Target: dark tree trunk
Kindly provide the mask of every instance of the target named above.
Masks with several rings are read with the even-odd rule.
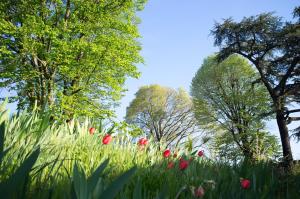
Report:
[[[293,162],[293,158],[290,144],[289,135],[286,121],[284,115],[283,111],[277,111],[276,114],[276,118],[278,126],[281,139],[283,154],[283,161],[286,167],[291,167]]]

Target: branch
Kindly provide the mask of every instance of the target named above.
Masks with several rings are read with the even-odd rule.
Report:
[[[70,0],[67,0],[66,5],[66,12],[64,18],[66,22],[69,18],[70,16]]]
[[[298,91],[299,93],[300,91],[300,82],[298,83],[290,84],[286,85],[286,89],[284,94],[287,95],[296,95]]]
[[[300,109],[293,109],[295,110],[290,110],[283,112],[286,114],[295,113],[296,112],[300,112]]]
[[[280,82],[276,88],[278,87],[280,90],[282,95],[284,93],[284,89],[288,78],[290,77],[296,66],[300,60],[300,57],[296,57],[292,62],[286,73],[282,78]]]
[[[293,121],[299,121],[300,119],[300,117],[288,117],[287,122],[287,124],[289,124]]]

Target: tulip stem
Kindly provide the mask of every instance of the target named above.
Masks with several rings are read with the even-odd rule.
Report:
[[[177,194],[175,198],[176,199],[178,199],[180,194],[185,190],[186,190],[187,187],[185,185],[182,187],[181,188]]]

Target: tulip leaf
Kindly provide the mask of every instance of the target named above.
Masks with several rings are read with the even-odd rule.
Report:
[[[8,148],[2,152],[0,152],[0,164],[2,161],[2,159],[10,149],[12,147],[10,147]]]
[[[167,198],[167,194],[168,190],[167,184],[164,184],[164,186],[160,192],[157,196],[156,199],[166,199]]]
[[[134,192],[133,195],[133,199],[138,199],[142,198],[142,190],[141,183],[140,179],[139,179],[135,186]]]
[[[104,120],[100,119],[99,124],[99,132],[102,133],[103,131],[103,121]]]
[[[114,124],[107,132],[107,134],[112,134],[113,129],[114,131],[115,126]]]
[[[136,169],[136,167],[133,167],[124,173],[120,176],[114,181],[112,183],[101,195],[100,198],[110,199],[114,199],[115,197],[118,193],[128,181],[133,174],[135,173]]]
[[[4,142],[5,128],[5,122],[2,122],[0,126],[0,153],[2,153],[4,149]]]
[[[87,181],[89,192],[90,193],[92,193],[96,186],[99,179],[100,174],[101,174],[108,164],[109,160],[108,159],[104,161],[92,174],[88,179]]]
[[[73,171],[73,173],[74,187],[77,198],[78,199],[84,199],[88,198],[87,189],[87,183],[84,171],[79,167],[78,167],[77,163],[75,163]]]
[[[35,163],[40,153],[40,148],[38,148],[33,152],[31,153],[29,157],[24,160],[24,161],[8,179],[0,184],[0,195],[9,197],[10,196],[16,192],[16,188],[20,188],[24,182],[25,179],[28,175],[31,169]]]
[[[196,154],[197,152],[197,150],[191,153],[192,156]]]

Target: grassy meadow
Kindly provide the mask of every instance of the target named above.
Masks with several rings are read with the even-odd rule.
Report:
[[[163,151],[149,139],[146,145],[140,146],[135,139],[126,130],[98,124],[87,119],[83,121],[76,120],[68,124],[50,124],[49,115],[45,114],[39,114],[35,111],[31,112],[24,112],[9,118],[8,112],[2,106],[1,117],[1,154],[0,158],[1,164],[0,191],[1,198],[146,198],[228,198],[299,198],[300,176],[296,171],[286,177],[276,164],[264,162],[254,163],[244,162],[237,165],[231,165],[214,160],[206,156],[198,156],[196,152],[192,153],[183,148],[172,149],[169,157],[163,157]],[[107,144],[103,144],[102,139],[106,132],[112,133],[112,140]],[[241,186],[241,177],[250,180],[250,187],[245,189]],[[183,170],[180,164],[183,159],[188,165]],[[90,126],[95,126],[97,131],[90,133],[89,131]],[[200,186],[203,192],[196,192]]]

